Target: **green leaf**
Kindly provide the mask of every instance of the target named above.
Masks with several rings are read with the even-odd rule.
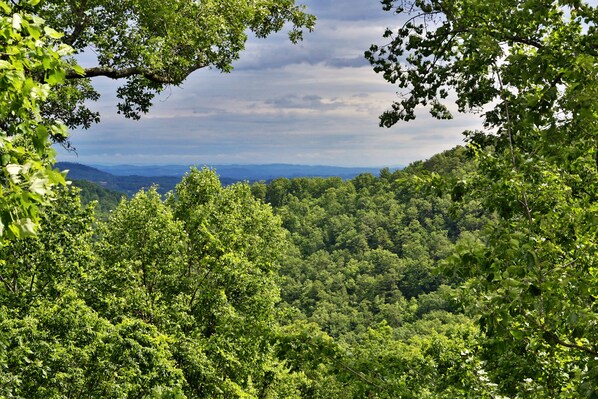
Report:
[[[55,70],[50,73],[46,79],[47,83],[52,86],[60,84],[64,82],[66,75],[65,71],[59,70]]]
[[[46,35],[54,39],[59,39],[64,35],[59,32],[47,26],[44,26],[44,31]]]
[[[86,75],[84,70],[80,65],[76,64],[72,66],[72,69],[78,74],[82,76]]]
[[[510,334],[515,338],[518,339],[522,339],[525,337],[525,333],[523,331],[515,329],[511,329],[513,330],[510,330]]]

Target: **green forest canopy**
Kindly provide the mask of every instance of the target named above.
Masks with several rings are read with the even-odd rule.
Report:
[[[192,170],[165,200],[152,189],[121,202],[111,213],[107,222],[94,222],[92,209],[81,206],[77,189],[60,190],[59,200],[45,210],[40,235],[13,241],[3,249],[1,336],[1,395],[17,397],[66,397],[83,390],[91,397],[353,397],[376,396],[389,398],[408,393],[445,393],[447,398],[477,389],[492,389],[477,377],[482,363],[472,355],[479,332],[471,320],[459,313],[451,286],[459,282],[436,274],[433,270],[463,235],[474,234],[488,219],[477,203],[452,211],[449,196],[421,193],[420,178],[434,171],[455,176],[468,168],[465,150],[461,148],[393,174],[360,176],[347,182],[336,178],[279,179],[267,184],[221,186],[216,175],[208,170]],[[467,350],[473,351],[468,365],[453,371],[460,382],[452,385],[437,377],[448,364],[460,362]]]
[[[77,188],[52,188],[64,178],[53,170],[49,138],[64,137],[65,128],[51,117],[52,90],[84,90],[67,82],[77,68],[64,58],[78,49],[75,38],[68,49],[65,37],[102,40],[93,26],[116,16],[93,7],[91,25],[77,25],[52,4],[33,0],[13,5],[0,1],[0,31],[6,55],[0,60],[3,176],[0,206],[3,238],[0,254],[0,397],[33,398],[91,397],[188,398],[566,398],[598,398],[598,281],[597,128],[596,7],[577,1],[384,1],[385,8],[412,16],[398,31],[387,30],[390,46],[375,46],[366,54],[377,71],[409,93],[381,118],[384,126],[414,118],[417,104],[430,104],[436,117],[450,117],[442,103],[450,90],[456,91],[461,112],[485,106],[486,131],[467,133],[468,144],[396,172],[382,171],[379,176],[365,174],[352,179],[277,179],[268,184],[222,186],[213,171],[192,169],[165,199],[151,189],[119,203],[106,222],[96,221],[91,207],[82,206]],[[263,22],[264,35],[281,27],[284,19],[306,27],[311,19],[289,2],[286,10],[241,23]],[[131,83],[122,94],[122,112],[142,111],[155,86]],[[154,2],[131,1],[118,4],[149,27],[153,19],[140,4],[164,7]],[[42,13],[65,19],[66,37],[43,25]],[[150,55],[133,42],[122,46],[125,54]],[[75,111],[84,95],[77,96],[69,109]],[[125,67],[107,62],[103,67]],[[163,49],[175,49],[166,40]]]

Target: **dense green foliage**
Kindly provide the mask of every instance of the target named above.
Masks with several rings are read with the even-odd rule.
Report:
[[[444,259],[464,230],[475,231],[488,220],[474,201],[467,212],[452,210],[447,194],[426,192],[420,184],[425,175],[459,176],[471,166],[462,147],[396,173],[382,171],[381,176],[363,175],[349,181],[337,179],[278,179],[269,184],[236,184],[223,188],[214,172],[192,170],[164,201],[155,190],[141,191],[129,200],[123,199],[105,222],[94,223],[92,208],[81,206],[77,188],[61,189],[58,200],[44,209],[42,230],[36,237],[14,240],[3,249],[1,342],[0,351],[3,397],[67,397],[83,390],[91,397],[288,398],[396,397],[401,394],[422,397],[464,397],[474,389],[483,397],[490,387],[479,376],[481,362],[473,356],[479,332],[471,321],[456,312],[458,305],[451,300],[453,282],[432,272],[439,260]],[[274,217],[271,207],[262,203],[277,198]]]
[[[94,268],[95,260],[91,246],[92,209],[80,207],[77,192],[64,189],[58,192],[57,201],[49,208],[44,208],[42,228],[38,236],[13,241],[3,249],[2,258],[5,262],[2,269],[0,293],[2,298],[0,310],[0,360],[0,396],[5,397],[28,398],[51,398],[72,397],[84,392],[91,397],[147,396],[156,387],[164,386],[173,392],[182,384],[182,375],[175,367],[162,335],[152,326],[138,319],[123,317],[112,322],[100,316],[91,303],[83,300],[87,285],[91,285],[87,273]]]
[[[285,371],[275,357],[271,339],[274,334],[274,306],[279,297],[275,278],[280,256],[286,246],[285,233],[269,208],[256,200],[246,185],[234,185],[223,189],[213,172],[192,170],[164,203],[155,190],[139,193],[130,200],[123,200],[106,222],[92,231],[93,214],[91,208],[82,208],[75,188],[59,191],[59,200],[44,209],[41,233],[34,237],[11,241],[2,251],[0,327],[1,396],[26,398],[69,397],[84,391],[88,397],[257,397],[259,392],[287,388]]]
[[[429,182],[456,181],[480,167],[469,150],[456,148],[397,172],[381,171],[380,176],[363,174],[346,182],[336,178],[277,179],[269,184],[237,184],[223,188],[214,172],[192,170],[165,200],[153,189],[122,200],[106,222],[94,223],[92,209],[81,207],[76,188],[60,190],[58,200],[44,209],[42,230],[36,237],[13,240],[2,251],[0,342],[2,395],[9,397],[65,397],[84,390],[89,397],[286,398],[492,398],[516,387],[523,376],[525,388],[542,395],[537,383],[564,384],[554,375],[572,363],[554,363],[556,350],[531,360],[516,330],[509,331],[508,353],[503,351],[502,342],[464,314],[455,293],[464,282],[469,291],[478,280],[466,280],[474,268],[452,269],[476,259],[467,254],[483,245],[488,230],[502,223],[498,213],[489,214],[478,199],[450,200],[463,194]],[[439,265],[452,273],[438,274]],[[513,376],[508,369],[518,370],[521,375]]]
[[[58,122],[42,124],[41,107],[44,101],[49,95],[51,88],[63,82],[65,74],[65,65],[61,58],[68,55],[72,50],[59,42],[60,34],[45,25],[43,20],[29,12],[16,10],[5,1],[0,1],[0,98],[0,247],[8,239],[18,238],[35,232],[39,219],[39,206],[47,203],[51,193],[51,186],[65,182],[63,176],[52,168],[53,158],[53,151],[50,147],[50,136],[65,137],[66,131],[64,125]],[[31,0],[26,3],[30,6],[40,1]]]
[[[74,180],[71,184],[81,190],[80,193],[81,203],[85,206],[94,203],[94,209],[96,213],[96,217],[101,220],[106,220],[112,210],[116,209],[121,200],[124,195],[124,193],[103,188],[103,187],[95,183],[85,180]]]
[[[489,389],[478,377],[480,363],[470,355],[475,349],[478,331],[471,321],[458,313],[459,306],[453,299],[453,287],[461,280],[447,278],[435,272],[439,263],[454,251],[455,242],[462,236],[472,237],[489,220],[476,200],[454,209],[449,194],[430,190],[421,184],[429,175],[451,179],[462,175],[473,166],[463,148],[457,148],[424,162],[417,162],[404,170],[391,173],[384,169],[378,178],[367,173],[345,182],[337,178],[321,179],[278,179],[267,185],[256,184],[252,186],[254,194],[270,202],[290,233],[295,248],[288,251],[282,270],[281,292],[286,319],[285,334],[306,334],[301,351],[284,351],[289,361],[306,374],[310,384],[303,388],[305,397],[339,398],[466,397],[476,390],[482,398]],[[314,358],[305,359],[306,351]]]
[[[561,0],[547,1],[528,0],[522,1],[435,0],[398,1],[386,0],[385,8],[411,16],[398,31],[388,30],[385,36],[393,39],[389,46],[373,46],[366,55],[387,80],[406,90],[403,99],[382,116],[381,123],[386,126],[415,118],[415,106],[430,104],[432,113],[441,119],[450,117],[444,102],[451,90],[456,92],[459,111],[483,109],[486,132],[468,133],[469,144],[477,153],[479,168],[461,181],[459,189],[468,197],[478,198],[485,208],[496,213],[498,219],[486,228],[479,240],[460,242],[447,270],[468,280],[462,292],[486,337],[483,343],[483,357],[503,396],[541,398],[598,396],[598,311],[596,299],[598,256],[598,226],[596,222],[598,182],[598,52],[598,8],[589,2]]]

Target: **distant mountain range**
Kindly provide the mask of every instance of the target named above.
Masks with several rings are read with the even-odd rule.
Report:
[[[74,180],[85,180],[94,182],[105,188],[122,192],[131,195],[142,189],[157,185],[159,192],[165,193],[173,189],[190,167],[181,165],[147,166],[123,165],[97,165],[89,166],[77,163],[65,162],[57,162],[56,167],[61,170],[69,170],[68,178]],[[218,165],[210,166],[219,174],[222,184],[226,185],[241,181],[269,181],[276,178],[284,177],[288,178],[305,177],[340,177],[344,179],[349,179],[363,173],[379,174],[380,168],[354,167],[315,166],[283,164],[269,164],[267,165]]]
[[[337,176],[345,179],[352,178],[362,173],[371,173],[377,175],[381,168],[363,167],[308,166],[304,165],[284,164],[264,164],[262,165],[208,165],[217,171],[221,178],[232,179],[238,181],[246,180],[250,181],[271,180],[275,178],[282,177],[292,178],[299,177],[326,177]],[[151,165],[147,166],[125,165],[90,165],[100,170],[118,176],[127,176],[132,175],[152,177],[159,176],[182,176],[189,171],[190,166],[180,165]]]
[[[67,178],[70,180],[86,180],[97,184],[106,189],[122,192],[130,196],[142,189],[147,189],[154,185],[158,185],[158,191],[163,194],[173,189],[180,180],[180,176],[156,176],[152,177],[131,175],[127,176],[117,176],[99,169],[81,164],[66,162],[57,162],[56,167],[60,170],[68,170]]]

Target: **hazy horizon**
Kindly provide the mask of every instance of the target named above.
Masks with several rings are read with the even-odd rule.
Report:
[[[324,164],[310,164],[288,163],[275,162],[269,163],[200,163],[202,162],[188,164],[188,163],[141,164],[127,163],[122,164],[120,163],[115,164],[111,163],[85,163],[74,161],[63,161],[59,160],[58,162],[64,162],[75,163],[95,167],[97,166],[108,167],[127,166],[140,168],[145,167],[192,166],[202,165],[209,166],[274,166],[278,165],[289,166],[314,167],[348,168],[365,168],[369,169],[378,168],[402,168],[408,166],[403,164],[389,165],[346,165]],[[422,159],[423,162],[426,159]]]

